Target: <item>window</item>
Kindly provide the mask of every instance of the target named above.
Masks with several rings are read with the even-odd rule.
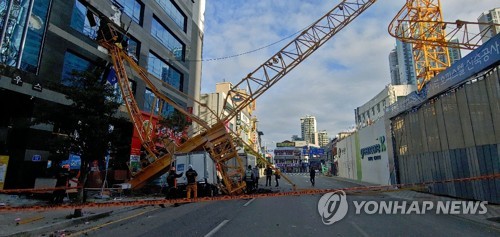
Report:
[[[47,21],[48,9],[49,1],[40,1],[33,5],[33,9],[30,20],[30,26],[28,29],[25,47],[23,53],[21,64],[21,69],[29,72],[36,73],[38,72],[39,60],[42,47],[42,43],[44,36]]]
[[[123,6],[123,12],[129,16],[130,16],[132,20],[138,24],[141,24],[141,18],[143,6],[139,1],[135,0],[115,0],[122,8]]]
[[[116,83],[113,85],[114,89],[114,94],[117,95],[117,99],[116,102],[122,104],[124,104],[123,98],[120,87],[118,83]],[[131,80],[129,80],[129,85],[131,88],[133,95],[137,94],[136,93],[136,82]]]
[[[8,1],[2,0],[0,3],[0,30],[3,31],[3,43],[0,49],[1,54],[0,61],[1,64],[15,67],[19,67],[23,70],[35,73],[38,71],[38,62],[47,21],[48,3],[46,2],[35,4],[32,11],[31,16],[27,15],[30,5],[30,1]],[[6,12],[10,2],[11,9],[6,23]],[[29,24],[26,26],[26,19],[29,19]],[[27,29],[26,36],[23,32]],[[24,38],[27,42],[22,42]],[[21,62],[19,60],[21,56]]]
[[[62,76],[61,81],[63,85],[70,86],[72,85],[72,78],[73,78],[72,74],[75,72],[80,72],[92,69],[94,65],[88,60],[87,60],[68,51],[65,53],[63,65]]]
[[[89,15],[87,12],[87,8],[78,0],[76,0],[73,10],[71,19],[70,26],[75,29],[92,39],[96,39],[99,26],[101,20],[96,16],[90,13]],[[90,22],[88,17],[88,16],[90,17]]]
[[[155,100],[155,96],[151,90],[150,89],[146,89],[144,96],[144,111],[148,112],[152,112],[151,111],[153,107],[153,103],[156,101],[153,113],[157,116],[159,111],[160,105],[160,100],[158,99]],[[174,109],[172,106],[166,103],[163,103],[162,108],[161,115],[165,117],[172,113],[173,113]]]
[[[160,6],[167,14],[179,27],[182,31],[186,32],[186,17],[184,14],[174,2],[173,0],[155,0]]]
[[[152,28],[151,33],[153,37],[154,37],[174,55],[175,59],[179,60],[183,60],[185,46],[176,37],[162,24],[155,18],[154,17],[152,24]]]
[[[133,38],[128,37],[128,44],[127,49],[128,55],[135,59],[137,61],[139,60],[140,50],[140,42]]]
[[[146,89],[144,96],[144,105],[143,107],[145,111],[151,111],[153,104],[155,100],[155,97],[153,93],[150,89]]]
[[[377,104],[377,113],[380,113],[380,104]]]
[[[148,59],[148,72],[149,72],[175,88],[180,91],[183,91],[183,79],[182,74],[175,69],[160,58],[154,54],[150,52]]]

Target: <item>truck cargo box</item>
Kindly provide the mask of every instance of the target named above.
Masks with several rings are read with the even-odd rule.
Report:
[[[190,165],[192,165],[194,170],[198,173],[197,179],[198,187],[198,196],[210,196],[215,195],[218,191],[217,187],[218,183],[216,166],[215,163],[207,152],[193,152],[191,153],[184,153],[175,155],[175,161],[176,172],[179,173],[183,172],[183,176],[177,179],[177,186],[181,189],[185,189],[185,186],[187,186],[187,179],[185,175]]]

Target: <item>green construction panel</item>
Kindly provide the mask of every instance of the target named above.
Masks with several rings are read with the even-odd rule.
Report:
[[[362,180],[362,171],[361,154],[360,150],[359,133],[357,132],[354,134],[355,138],[356,156],[357,177],[357,180],[360,181]]]

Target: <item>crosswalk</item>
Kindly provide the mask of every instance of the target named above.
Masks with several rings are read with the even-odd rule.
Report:
[[[305,173],[305,172],[303,173],[283,173],[283,175],[290,176],[309,176],[309,173]]]

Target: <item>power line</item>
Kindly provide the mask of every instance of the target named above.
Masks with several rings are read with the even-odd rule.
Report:
[[[203,62],[213,61],[224,60],[237,57],[248,54],[253,53],[272,46],[277,44],[298,34],[308,28],[310,27],[308,26],[292,34],[277,41],[267,45],[248,51],[241,53],[236,54],[228,56],[214,58],[204,59],[197,59],[193,60],[187,59],[183,61],[189,62],[196,61],[205,61]],[[174,60],[177,61],[182,61],[180,60]]]

